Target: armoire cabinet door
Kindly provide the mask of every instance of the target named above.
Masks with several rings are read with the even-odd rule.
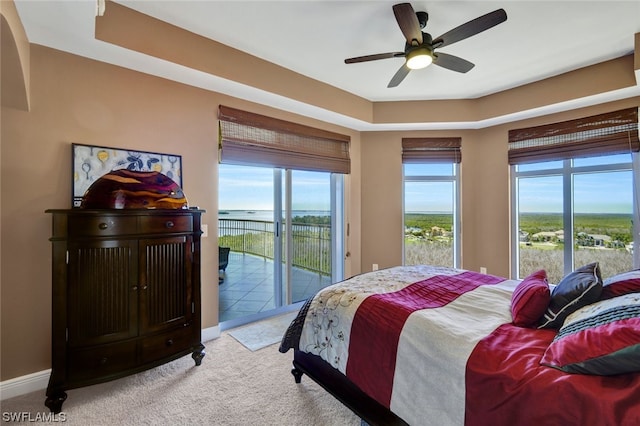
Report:
[[[139,239],[140,313],[139,319],[140,335],[178,327],[185,327],[191,323],[193,314],[192,297],[192,236],[176,236],[172,237]]]
[[[68,319],[68,345],[73,346],[85,346],[118,341],[137,336],[138,298],[137,277],[137,240],[121,240],[83,241],[69,242],[68,275]]]

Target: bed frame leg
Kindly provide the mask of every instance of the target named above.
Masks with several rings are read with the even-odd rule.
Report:
[[[301,383],[301,379],[303,375],[303,372],[297,368],[294,367],[291,371],[292,375],[294,376],[295,382],[296,383]]]

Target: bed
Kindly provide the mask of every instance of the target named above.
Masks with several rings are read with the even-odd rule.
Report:
[[[280,352],[293,351],[293,374],[297,383],[307,374],[370,425],[589,425],[640,425],[640,271],[631,271],[603,280],[599,265],[594,263],[577,269],[556,285],[548,285],[545,270],[537,271],[523,280],[516,280],[459,269],[421,265],[395,267],[358,275],[323,289],[305,303],[281,339]]]

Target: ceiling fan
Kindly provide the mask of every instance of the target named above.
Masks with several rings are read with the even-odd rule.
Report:
[[[349,64],[391,58],[404,57],[406,61],[392,78],[387,87],[396,87],[402,82],[412,69],[421,69],[432,63],[455,72],[466,73],[476,65],[466,60],[450,54],[435,52],[435,49],[441,48],[475,35],[506,21],[507,17],[505,9],[498,9],[463,24],[434,39],[429,33],[421,32],[428,22],[428,14],[424,12],[415,12],[410,3],[401,3],[393,6],[393,11],[399,27],[406,39],[404,52],[392,52],[361,56],[345,59],[345,63]]]

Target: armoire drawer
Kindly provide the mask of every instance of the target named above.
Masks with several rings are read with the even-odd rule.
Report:
[[[117,373],[132,368],[136,366],[136,341],[129,341],[121,343],[97,346],[89,349],[81,349],[69,350],[68,357],[68,374],[70,380],[86,380],[98,377],[102,377]]]
[[[139,230],[143,233],[189,232],[193,232],[193,222],[191,216],[177,216],[149,216],[139,217]]]
[[[136,233],[137,221],[136,217],[130,217],[102,215],[103,216],[79,216],[69,223],[69,237],[83,237],[110,236],[132,234]]]
[[[144,338],[141,342],[141,355],[143,363],[149,362],[166,357],[170,356],[191,346],[193,335],[193,330],[190,326],[180,329]]]

